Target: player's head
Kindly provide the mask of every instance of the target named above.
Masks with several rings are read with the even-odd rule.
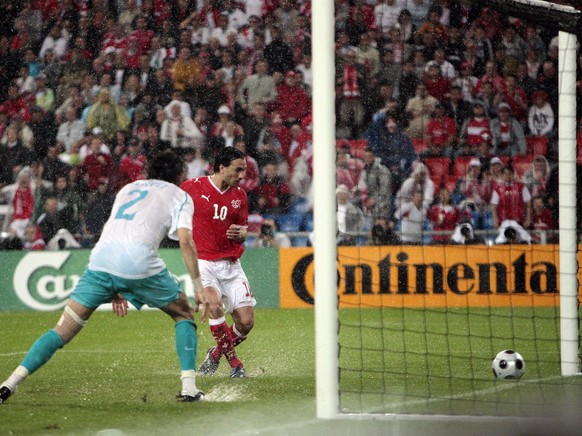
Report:
[[[216,158],[214,164],[214,173],[222,178],[223,182],[230,186],[238,186],[239,182],[244,178],[246,167],[245,154],[238,149],[233,147],[223,148]]]
[[[158,154],[149,162],[147,171],[148,179],[154,179],[166,181],[175,184],[179,186],[182,183],[185,176],[185,165],[183,159],[171,150],[167,150]]]

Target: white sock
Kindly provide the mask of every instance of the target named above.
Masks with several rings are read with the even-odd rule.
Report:
[[[22,366],[18,366],[14,372],[9,376],[10,377],[1,384],[4,386],[6,386],[13,391],[15,391],[20,383],[26,378],[29,374],[28,370]]]
[[[194,395],[198,393],[198,388],[196,387],[195,378],[196,373],[195,370],[187,370],[181,372],[182,390],[182,395]]]

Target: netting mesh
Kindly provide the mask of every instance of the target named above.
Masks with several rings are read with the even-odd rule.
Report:
[[[560,376],[559,324],[559,297],[555,287],[557,256],[557,245],[538,247],[522,246],[502,247],[411,247],[349,248],[340,249],[339,261],[343,268],[342,279],[346,286],[340,288],[339,342],[340,346],[340,403],[342,412],[474,414],[537,414],[547,412],[546,405],[555,401],[555,386],[565,383]],[[491,363],[496,354],[503,349],[514,349],[521,353],[527,364],[526,374],[519,382],[496,379],[492,374]],[[512,270],[490,268],[501,259],[515,266]],[[406,254],[412,262],[399,262]]]

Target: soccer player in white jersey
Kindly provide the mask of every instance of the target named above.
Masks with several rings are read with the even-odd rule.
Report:
[[[225,147],[214,161],[214,175],[187,180],[181,187],[191,196],[194,203],[194,240],[198,249],[200,269],[205,294],[208,301],[209,326],[217,345],[209,349],[205,359],[197,371],[206,374],[213,374],[217,369],[221,356],[225,356],[231,368],[230,376],[234,378],[245,377],[245,370],[235,351],[235,347],[246,339],[254,323],[254,307],[256,303],[239,259],[244,250],[244,244],[247,234],[247,224],[248,210],[246,192],[238,186],[245,174],[246,164],[244,153],[233,147]],[[233,321],[231,327],[226,323],[225,313],[230,313]]]
[[[176,347],[181,369],[182,388],[177,400],[184,402],[201,401],[205,394],[196,387],[195,379],[197,336],[192,307],[174,275],[169,272],[157,252],[161,241],[166,236],[178,240],[184,262],[196,288],[196,304],[203,304],[202,321],[206,315],[207,304],[202,289],[196,246],[192,238],[193,201],[179,186],[184,180],[186,168],[181,158],[169,150],[153,158],[148,168],[148,180],[141,180],[128,184],[117,194],[111,214],[96,245],[92,251],[87,269],[80,279],[69,299],[62,315],[55,327],[37,339],[19,366],[0,386],[0,404],[11,396],[23,380],[42,366],[61,348],[72,340],[83,328],[94,311],[102,304],[112,302],[114,311],[123,317],[127,312],[127,300],[139,309],[145,304],[162,310],[175,320]]]

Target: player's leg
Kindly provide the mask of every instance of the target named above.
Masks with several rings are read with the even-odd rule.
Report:
[[[254,306],[256,302],[252,293],[246,276],[239,261],[228,264],[223,270],[223,280],[221,281],[222,299],[226,312],[233,316],[234,325],[229,327],[224,320],[224,325],[228,330],[228,335],[232,344],[234,354],[234,347],[244,341],[254,324]],[[231,362],[231,378],[245,377],[242,362],[237,358],[238,362]],[[218,347],[210,352],[210,358],[216,361],[220,358],[220,353],[224,354],[227,358],[224,348]]]
[[[204,361],[199,370],[207,374],[213,374],[216,370],[221,356],[224,355],[228,362],[231,368],[243,367],[242,363],[235,352],[229,326],[226,322],[225,313],[223,306],[223,296],[216,287],[208,286],[205,291],[209,305],[208,309],[209,323],[211,332],[216,342],[217,346],[210,349]]]
[[[94,309],[90,309],[75,301],[69,300],[60,319],[55,327],[37,339],[30,349],[21,363],[10,376],[8,379],[3,382],[0,388],[0,403],[5,401],[18,387],[28,376],[32,374],[50,360],[57,350],[71,341],[81,330],[86,324]]]
[[[232,312],[233,323],[230,328],[231,336],[235,347],[245,340],[252,329],[254,325],[254,306],[244,306],[236,309]]]
[[[196,387],[195,378],[197,343],[196,326],[194,322],[194,310],[185,293],[181,291],[178,279],[166,269],[155,275],[144,279],[134,280],[122,279],[124,289],[131,289],[131,292],[122,292],[122,295],[138,309],[145,305],[158,308],[170,316],[175,322],[175,334],[176,350],[180,364],[182,389],[178,397],[179,401],[187,402],[198,401],[204,399],[204,393]]]
[[[197,388],[195,380],[196,374],[197,342],[197,334],[193,316],[194,311],[185,293],[179,292],[179,298],[161,309],[175,320],[175,332],[176,350],[180,364],[181,374],[182,389],[178,398],[180,401],[187,402],[200,401],[204,399],[204,393]]]

